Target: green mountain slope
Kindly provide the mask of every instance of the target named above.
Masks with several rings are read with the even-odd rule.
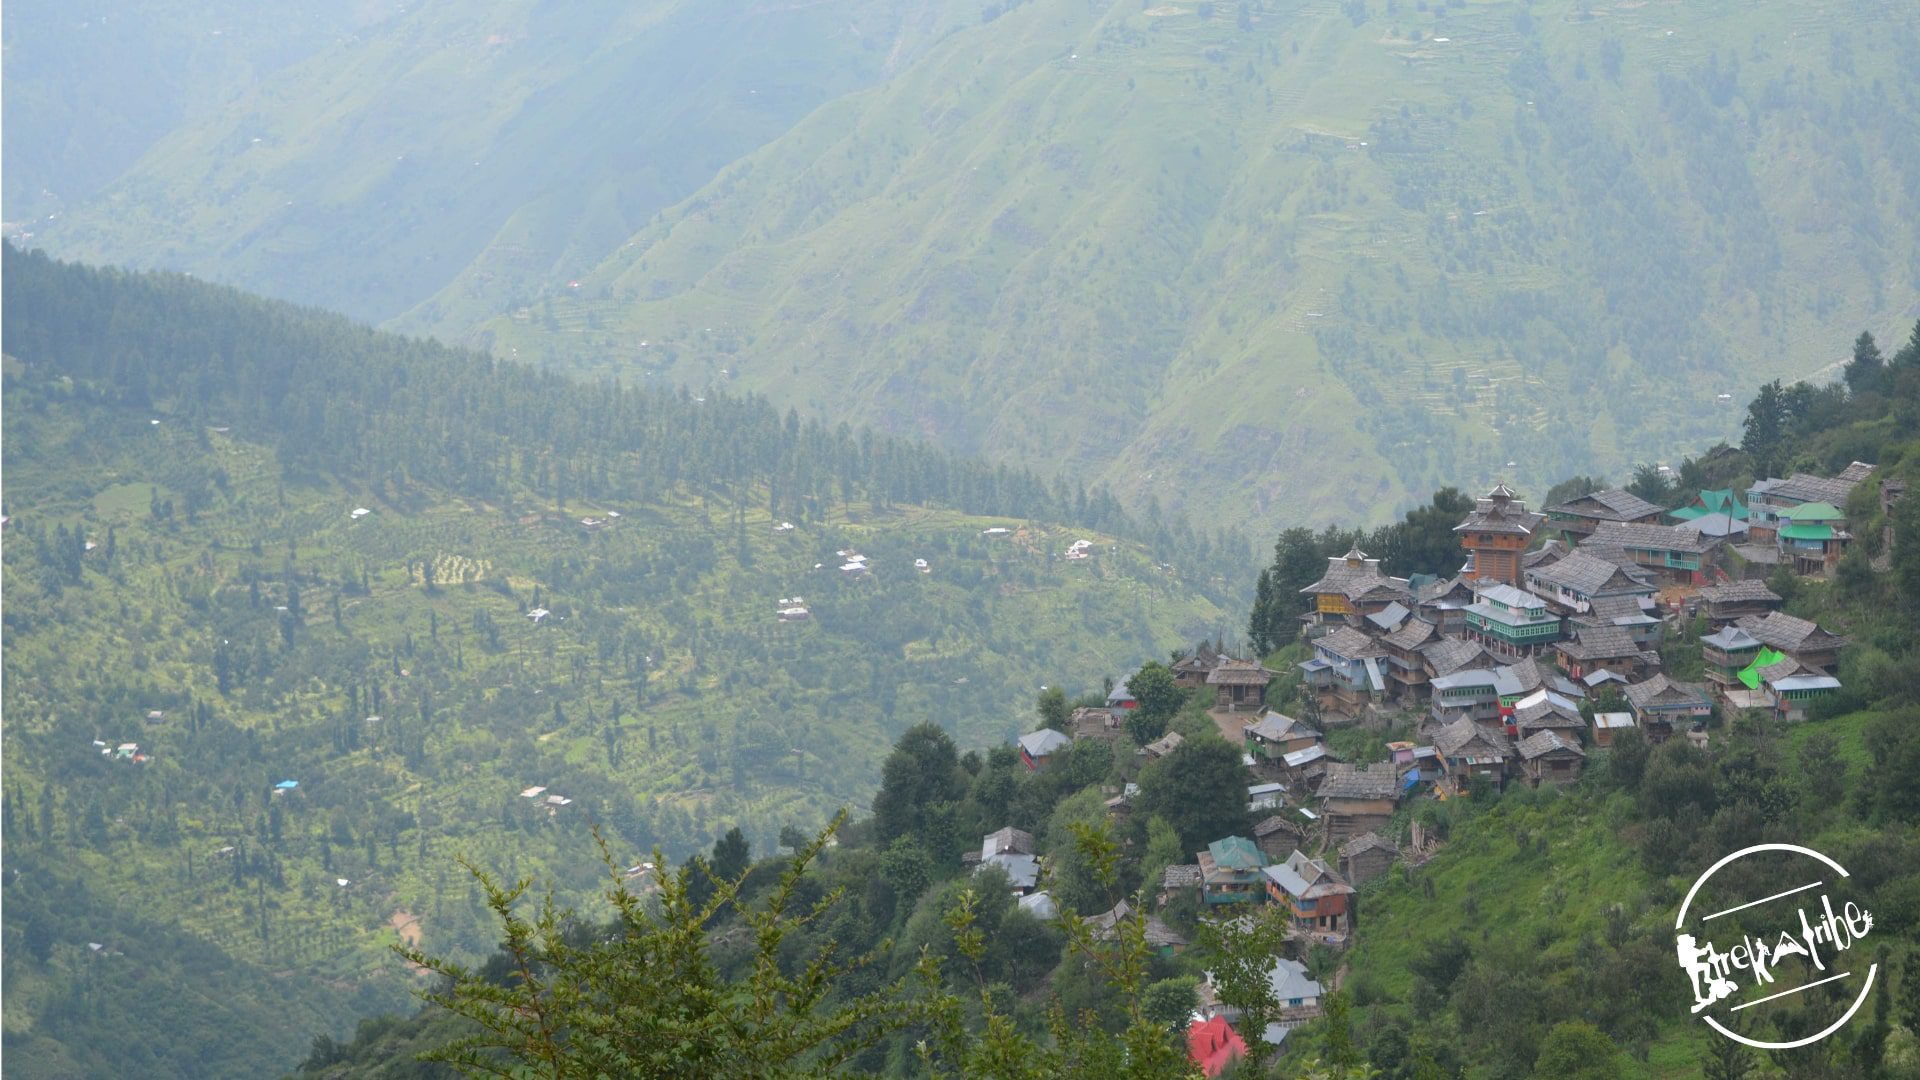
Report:
[[[755,398],[658,395],[576,384],[189,281],[84,270],[6,251],[5,755],[7,1042],[86,1074],[255,1076],[292,1065],[312,1035],[400,1002],[409,977],[385,946],[406,933],[461,956],[485,951],[492,931],[455,857],[555,880],[572,897],[596,882],[588,823],[599,823],[619,855],[637,861],[656,844],[682,858],[736,822],[766,852],[784,824],[816,825],[844,803],[865,804],[894,735],[929,718],[973,746],[1020,732],[1043,681],[1095,687],[1110,668],[1237,625],[1204,563],[1177,570],[1132,539],[1036,521],[1062,505],[1030,476],[966,464],[911,445],[787,421]],[[87,1033],[102,1000],[134,1016],[184,983],[233,1007],[192,1027],[145,1028],[126,1046]],[[228,1021],[250,1029],[226,1057],[195,1059],[190,1047]],[[1139,530],[1098,492],[1077,503],[1120,534]],[[1097,557],[1069,563],[1059,553],[1079,535],[1097,540]],[[836,550],[869,555],[867,577],[841,575]],[[775,611],[798,596],[812,619],[782,624]],[[520,792],[533,786],[573,801],[552,811]]]
[[[953,446],[1111,482],[1121,493],[1236,522],[1380,518],[1440,483],[1473,484],[1501,472],[1537,492],[1559,476],[1659,459],[1721,433],[1752,386],[1823,355],[1831,324],[1901,327],[1915,266],[1920,134],[1914,60],[1920,13],[1909,4],[1863,4],[1824,14],[1796,5],[1588,3],[1110,4],[1036,0],[947,38],[901,77],[826,105],[789,133],[729,168],[569,288],[486,326],[496,351],[600,371],[647,371],[695,385],[731,380],[828,415],[859,416]]]
[[[75,256],[189,271],[275,295],[381,320],[414,306],[471,266],[456,290],[438,302],[447,317],[469,323],[586,269],[664,206],[683,198],[723,165],[781,132],[825,99],[859,88],[911,56],[945,19],[927,3],[719,4],[655,0],[642,4],[421,3],[260,82],[228,107],[172,131],[102,194],[43,227],[41,240]]]

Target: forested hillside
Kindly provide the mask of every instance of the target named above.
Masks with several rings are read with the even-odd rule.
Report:
[[[597,370],[648,369],[695,386],[732,380],[830,415],[859,415],[957,447],[1106,479],[1120,495],[1265,528],[1348,519],[1376,525],[1442,485],[1486,485],[1496,473],[1537,492],[1569,474],[1677,458],[1723,432],[1756,385],[1839,361],[1831,326],[1862,325],[1887,334],[1909,325],[1920,202],[1920,8],[1895,2],[1851,5],[1433,2],[1139,4],[1041,0],[998,6],[884,86],[837,101],[719,176],[569,287],[487,325],[496,349]],[[409,318],[455,333],[431,303]]]
[[[256,1076],[290,1066],[312,1036],[401,1001],[408,979],[385,945],[408,939],[462,957],[493,944],[484,904],[456,860],[538,874],[575,899],[596,880],[590,823],[633,862],[655,847],[683,858],[735,824],[764,851],[787,825],[813,826],[871,793],[893,736],[928,719],[970,746],[1015,734],[1037,686],[1062,676],[1084,686],[1185,641],[1232,632],[1246,551],[1133,520],[1105,492],[1046,485],[1029,473],[957,460],[915,443],[781,415],[762,399],[587,385],[176,277],[97,271],[7,250],[5,260],[5,754],[7,1055],[33,1075]],[[1077,538],[1094,540],[1095,557],[1067,562],[1061,553]],[[856,548],[870,569],[840,570]]]
[[[1241,746],[1220,739],[1208,695],[1148,694],[1130,717],[1171,724],[1187,741],[1156,761],[1128,752],[1134,739],[1076,741],[1043,771],[1027,771],[1010,747],[964,756],[935,728],[906,731],[888,758],[870,816],[840,829],[841,845],[822,851],[798,842],[754,864],[744,843],[730,836],[595,933],[502,891],[494,896],[509,948],[484,970],[449,970],[451,990],[414,1017],[370,1020],[349,1044],[318,1043],[300,1075],[328,1080],[459,1073],[452,1065],[538,1064],[560,1076],[594,1077],[619,1060],[629,1075],[673,1075],[670,1054],[740,1075],[781,1075],[746,1033],[789,1042],[815,1032],[801,1067],[845,1050],[847,1067],[887,1075],[1052,1076],[1193,1077],[1196,1065],[1160,1056],[1186,1026],[1200,972],[1264,971],[1265,950],[1290,949],[1329,990],[1317,1020],[1292,1030],[1277,1061],[1235,1065],[1230,1077],[1545,1080],[1920,1076],[1920,955],[1912,947],[1920,905],[1920,806],[1909,778],[1920,765],[1920,685],[1911,672],[1920,637],[1920,504],[1908,497],[1883,510],[1877,482],[1847,501],[1860,537],[1829,582],[1774,574],[1788,611],[1846,635],[1838,692],[1792,723],[1760,710],[1718,711],[1701,734],[1652,744],[1635,728],[1593,747],[1577,784],[1474,783],[1450,797],[1405,800],[1382,833],[1406,845],[1418,824],[1425,847],[1359,887],[1349,949],[1260,936],[1286,908],[1265,905],[1249,920],[1212,915],[1160,873],[1214,836],[1250,830],[1261,815],[1241,799]],[[1701,869],[1745,845],[1808,844],[1841,860],[1873,927],[1848,966],[1878,965],[1872,1002],[1832,1039],[1766,1055],[1713,1035],[1689,1013],[1687,977],[1673,961],[1673,914]],[[1881,482],[1920,481],[1920,329],[1885,357],[1866,340],[1842,384],[1765,388],[1748,408],[1740,442],[1685,464],[1740,479],[1872,459]],[[970,878],[957,855],[973,834],[1003,824],[1032,833],[1059,921],[1036,918],[987,872]],[[830,941],[843,961],[873,949],[872,962],[840,972],[797,1014],[733,1013],[727,1001],[760,1000]],[[1819,986],[1738,1023],[1750,1037],[1785,1041],[1816,1032],[1842,1014],[1852,992]],[[1353,761],[1373,760],[1418,722],[1413,710],[1386,723],[1329,726],[1328,746]],[[1403,569],[1427,560],[1446,496],[1381,535]],[[1698,677],[1704,617],[1666,630],[1659,652],[1675,678]],[[1727,869],[1736,896],[1776,891],[1774,871],[1749,864]],[[1281,677],[1266,691],[1269,705],[1305,716],[1297,679]],[[675,1042],[679,1009],[707,1019],[716,1036]],[[1039,723],[1059,726],[1071,702],[1059,695],[1039,699]],[[1182,944],[1147,948],[1145,911]],[[1139,784],[1119,815],[1104,798],[1127,780]],[[1289,640],[1268,661],[1283,672],[1299,647]],[[896,1005],[880,1016],[862,1010],[878,992]],[[930,958],[933,978],[904,980]]]

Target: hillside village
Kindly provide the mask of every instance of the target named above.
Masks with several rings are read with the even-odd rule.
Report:
[[[1905,492],[1899,480],[1876,483],[1873,465],[1855,462],[1833,477],[1796,474],[1758,481],[1745,491],[1703,491],[1671,511],[1621,489],[1598,490],[1536,511],[1503,482],[1485,494],[1453,529],[1465,559],[1455,575],[1394,577],[1359,547],[1328,559],[1324,574],[1305,589],[1297,675],[1203,645],[1169,664],[1175,685],[1199,698],[1223,736],[1240,746],[1247,791],[1247,833],[1221,836],[1164,871],[1144,928],[1147,944],[1160,955],[1176,955],[1191,944],[1172,912],[1186,908],[1200,924],[1249,919],[1255,910],[1283,920],[1287,947],[1272,958],[1267,1050],[1283,1052],[1291,1030],[1320,1016],[1325,987],[1301,962],[1316,946],[1339,951],[1365,930],[1364,889],[1397,862],[1419,865],[1439,846],[1406,810],[1423,800],[1468,799],[1510,785],[1562,785],[1577,782],[1592,752],[1632,729],[1651,745],[1682,737],[1711,754],[1711,719],[1753,709],[1790,722],[1842,688],[1836,672],[1847,638],[1784,612],[1769,575],[1831,576],[1853,536],[1842,507],[1861,484],[1874,484],[1883,515]],[[1044,727],[1017,740],[1026,769],[1043,772],[1082,739],[1125,745],[1138,671],[1114,681],[1102,704],[1074,710],[1064,730]],[[1022,910],[1055,918],[1046,862],[1027,831],[1003,827],[962,862],[1004,872]],[[1211,972],[1202,980],[1187,1035],[1191,1057],[1211,1077],[1247,1053],[1238,1010],[1223,1001]],[[1342,731],[1411,732],[1385,744],[1385,757],[1353,761],[1328,735]],[[1700,679],[1669,672],[1661,650],[1690,629],[1698,644]],[[1142,763],[1171,755],[1186,739],[1174,730],[1133,749]],[[1140,786],[1126,781],[1105,803],[1114,818],[1127,816]],[[1103,932],[1134,913],[1126,900],[1091,920]],[[1267,707],[1291,694],[1299,716]]]

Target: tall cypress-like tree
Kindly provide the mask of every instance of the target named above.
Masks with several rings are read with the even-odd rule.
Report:
[[[1777,459],[1786,433],[1787,405],[1781,381],[1775,380],[1761,386],[1748,408],[1741,447],[1751,458],[1757,476],[1772,475],[1779,463]]]
[[[1258,576],[1252,609],[1249,620],[1248,637],[1255,651],[1263,656],[1273,651],[1276,644],[1273,631],[1274,616],[1273,577],[1271,568],[1263,568]]]

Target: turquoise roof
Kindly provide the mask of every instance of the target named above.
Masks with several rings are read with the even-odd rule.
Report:
[[[1800,505],[1780,511],[1779,517],[1801,523],[1844,521],[1844,513],[1830,503],[1817,502]]]
[[[1267,861],[1252,840],[1239,836],[1230,836],[1208,844],[1208,850],[1216,866],[1223,869],[1259,871]]]

